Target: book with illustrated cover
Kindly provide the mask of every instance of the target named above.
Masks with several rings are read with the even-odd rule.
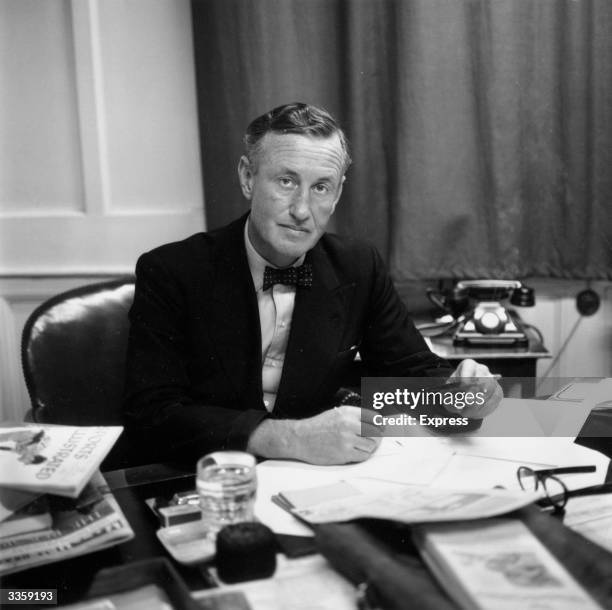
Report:
[[[100,550],[127,541],[135,535],[101,474],[98,470],[78,498],[74,499],[49,495],[45,496],[52,521],[48,527],[9,536],[0,537],[0,576],[32,567]]]
[[[120,426],[71,426],[44,424],[18,424],[12,425],[3,423],[0,427],[0,486],[32,492],[46,493],[75,498],[79,495],[115,443],[124,428]]]
[[[414,531],[415,541],[424,560],[433,574],[451,597],[465,610],[570,610],[593,610],[601,608],[574,579],[522,521],[515,519],[491,519],[459,524],[438,524],[418,526]]]

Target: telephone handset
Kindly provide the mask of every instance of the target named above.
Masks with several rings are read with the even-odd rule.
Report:
[[[493,300],[498,301],[510,297],[510,304],[517,306],[532,306],[536,303],[533,289],[524,285],[520,282],[515,280],[492,280],[471,280],[461,281],[457,283],[456,288],[459,292],[464,292],[469,298],[473,298],[482,301],[488,301]]]

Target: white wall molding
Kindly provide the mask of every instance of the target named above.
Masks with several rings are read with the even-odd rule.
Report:
[[[97,0],[71,0],[72,27],[75,62],[75,74],[81,143],[85,206],[89,215],[103,215],[109,207],[110,181],[108,162],[108,150],[106,136],[104,82],[100,44],[100,26]]]
[[[67,276],[63,275],[25,276],[4,277],[0,276],[0,297],[11,306],[21,303],[29,302],[38,304],[44,300],[54,295],[82,285],[114,279],[121,276],[111,272],[98,273],[100,274],[84,273]]]

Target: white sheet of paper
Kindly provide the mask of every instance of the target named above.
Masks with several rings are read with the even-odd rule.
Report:
[[[419,485],[427,485],[442,472],[452,457],[454,451],[433,438],[398,439],[386,437],[382,441],[378,450],[369,460],[360,463],[337,466],[320,466],[293,461],[281,460],[269,460],[257,465],[258,488],[255,512],[257,518],[277,533],[306,536],[312,535],[312,531],[285,511],[271,502],[270,498],[282,490],[301,489],[318,486],[343,480],[362,479],[380,480]]]
[[[490,488],[497,486],[502,486],[507,489],[520,489],[516,473],[519,466],[530,466],[537,469],[543,466],[521,460],[517,461],[501,460],[476,456],[456,454],[442,473],[430,484],[434,487],[449,489]],[[607,464],[604,468],[601,460],[593,459],[590,463],[597,466],[597,471],[593,473],[559,475],[569,489],[574,489],[599,484],[604,481]]]
[[[469,437],[445,439],[448,445],[455,454],[509,461],[515,464],[531,466],[535,468],[547,468],[563,466],[594,465],[603,472],[588,476],[588,484],[594,484],[602,482],[609,462],[609,458],[597,451],[575,444],[572,438],[556,437],[549,438],[511,437],[505,438]]]

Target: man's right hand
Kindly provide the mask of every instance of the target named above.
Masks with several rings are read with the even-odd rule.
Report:
[[[373,412],[354,406],[339,406],[311,418],[296,421],[296,431],[301,454],[298,459],[315,464],[340,464],[365,461],[376,450],[381,440],[380,432],[372,422]]]
[[[372,420],[374,412],[354,406],[340,406],[326,411],[313,417],[301,420],[264,420],[251,436],[247,450],[262,457],[298,459],[309,463],[323,465],[341,464],[364,461],[376,450],[381,440],[381,430],[374,425]]]

